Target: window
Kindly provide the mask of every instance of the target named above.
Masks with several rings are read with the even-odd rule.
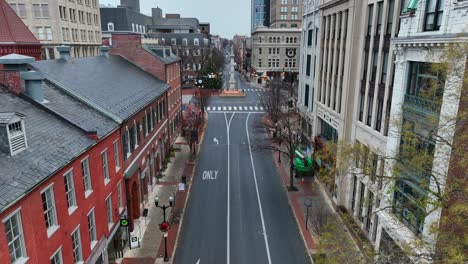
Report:
[[[135,32],[135,25],[136,24],[132,23],[132,32]]]
[[[367,32],[367,36],[370,36],[371,34],[372,27],[373,15],[373,5],[369,5],[368,8],[368,15]],[[346,23],[345,24],[346,26]]]
[[[45,27],[39,26],[41,27],[36,27],[36,31],[37,33],[36,35],[39,40],[52,40],[52,31],[51,27]]]
[[[97,242],[96,224],[95,221],[95,216],[94,207],[89,213],[87,217],[88,222],[89,238],[91,246],[92,249]]]
[[[63,264],[63,262],[61,249],[60,247],[50,259],[50,263],[53,264]]]
[[[309,85],[306,84],[305,87],[304,102],[304,106],[307,107],[308,107],[309,103]]]
[[[82,251],[81,242],[80,230],[79,225],[71,235],[72,245],[74,261],[74,263],[79,263],[83,261]]]
[[[353,188],[351,204],[351,209],[354,213],[355,207],[356,193],[357,185],[358,187],[358,182],[359,182],[356,176],[354,174],[353,181],[354,179]]]
[[[365,187],[364,183],[360,182],[360,195],[359,199],[358,216],[359,220],[362,222],[364,218],[363,217],[362,208],[363,210],[364,202]]]
[[[439,30],[439,29],[441,25],[443,16],[444,0],[427,0],[426,3],[426,7],[424,25],[424,31],[432,31]]]
[[[70,209],[77,206],[75,190],[74,185],[73,176],[73,172],[71,169],[70,171],[64,174],[64,179],[66,196],[67,204],[69,209],[69,213],[71,213],[70,211],[73,209]]]
[[[281,12],[287,13],[288,11],[288,7],[281,7]]]
[[[369,126],[371,126],[372,115],[373,103],[373,95],[371,94],[368,95],[367,114],[367,119],[366,124]]]
[[[122,190],[121,183],[120,181],[117,185],[118,199],[118,204],[119,208],[123,208],[123,203]]]
[[[310,76],[311,66],[311,55],[307,55],[306,70],[306,76]]]
[[[116,171],[119,171],[120,167],[119,154],[118,141],[116,141],[118,140],[114,141],[113,145],[114,151],[114,158]]]
[[[86,197],[89,196],[89,195],[92,190],[92,185],[90,171],[89,165],[89,161],[88,157],[81,161],[81,164],[83,179],[85,194]]]
[[[385,84],[387,77],[388,58],[389,53],[388,52],[384,52],[383,54],[382,71],[381,79],[380,83],[382,84]]]
[[[378,50],[374,50],[373,53],[372,63],[371,76],[371,82],[375,82],[376,80],[377,69],[378,63]]]
[[[11,262],[14,263],[23,259],[27,258],[23,232],[20,211],[18,210],[4,220],[3,221],[5,227],[6,239],[7,239]]]
[[[366,223],[365,227],[368,232],[370,232],[371,223],[372,215],[372,209],[374,201],[374,194],[370,191],[368,192],[367,205],[366,222]]]
[[[260,57],[258,60],[258,67],[262,67],[262,60]]]
[[[309,46],[313,45],[312,44],[313,30],[312,32],[311,28],[310,30],[308,30],[307,45]]]
[[[262,53],[262,48],[259,48],[258,50],[258,54],[261,55]]]
[[[9,5],[16,13],[20,18],[27,18],[27,12],[26,14],[25,4],[23,3],[10,3]]]
[[[175,45],[173,46],[177,45],[177,40],[174,38],[172,38],[171,41],[171,45]]]
[[[25,132],[23,126],[24,126],[23,121],[18,121],[8,125],[8,135],[10,150],[11,155],[16,155],[14,154],[18,153],[27,148],[27,144]]]
[[[287,15],[281,14],[280,16],[280,20],[287,20]]]
[[[195,46],[198,46],[199,44],[199,39],[197,38],[195,38],[193,42]]]
[[[84,16],[84,11],[79,10],[78,13],[79,22],[83,24],[85,23]]]
[[[42,200],[42,205],[44,212],[44,217],[47,230],[49,238],[58,226],[54,196],[52,186],[42,192],[41,196]]]
[[[289,0],[281,0],[281,4],[283,5],[287,5],[288,1]]]
[[[420,97],[427,100],[434,101],[438,104],[442,98],[444,85],[445,82],[443,78],[432,70],[430,63],[410,62],[408,88],[407,86],[406,94],[413,96]],[[433,104],[425,103],[424,107],[426,107],[429,109],[436,110]]]
[[[112,31],[110,32],[114,31],[114,23],[110,22],[107,24],[108,31]]]
[[[390,0],[389,2],[388,13],[387,20],[386,31],[386,35],[391,35],[393,24],[393,19],[395,3],[395,0]]]
[[[380,36],[382,29],[382,18],[383,6],[383,2],[379,2],[377,6],[377,21],[376,36]]]
[[[109,226],[112,226],[113,222],[112,207],[112,198],[110,194],[109,196],[106,200],[106,205],[107,219]]]
[[[182,38],[182,44],[183,46],[187,46],[188,45],[188,41],[185,37],[183,40]]]
[[[75,9],[69,8],[69,13],[70,17],[69,15],[71,21],[74,22],[76,22],[76,13]]]
[[[34,18],[49,18],[49,13],[48,4],[33,4],[33,8]]]
[[[101,153],[101,157],[103,173],[104,178],[106,185],[110,180],[110,178],[108,164],[107,154],[107,150],[105,150],[105,151]]]

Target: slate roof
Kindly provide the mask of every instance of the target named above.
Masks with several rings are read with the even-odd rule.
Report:
[[[209,46],[209,43],[205,43],[205,39],[209,42],[205,35],[202,33],[147,33],[146,36],[152,38],[164,38],[165,42],[165,43],[169,44],[171,43],[171,39],[176,39],[176,45],[181,46],[182,46],[182,41],[184,38],[187,39],[188,43],[188,47],[198,47],[193,45],[193,40],[196,38],[200,39],[199,40],[199,45],[200,47],[204,47]]]
[[[23,22],[16,14],[15,12],[9,5],[5,0],[0,0],[0,44],[5,43],[30,44],[41,44],[38,40]]]
[[[32,68],[43,73],[45,78],[68,93],[72,95],[119,123],[127,119],[164,93],[169,87],[168,85],[119,56],[110,54],[108,58],[101,56],[95,57],[77,58],[73,58],[68,62],[63,59],[40,61],[29,64]]]
[[[42,86],[44,94],[44,98],[48,102],[43,105],[52,111],[63,117],[68,121],[78,126],[84,130],[89,132],[96,131],[100,139],[119,127],[119,123],[104,115],[82,102],[74,98],[61,89],[57,87],[48,81],[44,81]]]
[[[94,144],[95,142],[79,129],[75,128],[51,114],[46,112],[24,99],[6,92],[3,88],[0,88],[0,112],[17,112],[25,115],[24,121],[28,147],[27,149],[13,156],[0,152],[0,212],[4,210],[15,201],[25,195],[36,186],[67,164],[72,160]]]
[[[199,22],[197,18],[160,18],[155,20],[153,25],[149,25],[149,28],[156,29],[187,29],[198,30],[199,26]]]
[[[182,60],[174,54],[171,55],[171,50],[170,52],[171,47],[166,47],[165,51],[162,46],[147,45],[143,45],[142,47],[151,54],[159,59],[166,64],[170,64]],[[166,56],[164,56],[164,51],[166,52]]]

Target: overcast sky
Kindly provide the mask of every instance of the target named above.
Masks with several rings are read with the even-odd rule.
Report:
[[[140,0],[140,11],[144,14],[151,15],[151,8],[155,7],[159,7],[163,10],[163,14],[170,13],[179,13],[183,17],[194,17],[198,18],[200,22],[209,22],[211,26],[211,34],[218,34],[226,38],[231,38],[236,34],[249,35],[250,29],[250,12],[251,0],[152,0]],[[120,4],[120,0],[100,0],[100,4],[116,6]]]

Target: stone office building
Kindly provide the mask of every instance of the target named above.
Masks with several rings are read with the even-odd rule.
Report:
[[[302,20],[302,9],[303,7],[302,0],[270,0],[270,28],[300,28]]]
[[[265,84],[267,80],[281,76],[281,72],[285,72],[286,77],[296,78],[299,68],[300,39],[301,31],[300,29],[288,28],[257,28],[252,34],[252,48],[251,71],[251,78],[260,84]]]
[[[53,59],[58,57],[58,52],[55,47],[61,45],[67,45],[71,47],[71,57],[80,57],[95,56],[99,54],[99,45],[101,45],[101,34],[99,4],[99,0],[87,0],[65,1],[52,0],[40,2],[29,0],[20,1],[16,0],[6,0],[9,4],[42,44],[42,59]]]

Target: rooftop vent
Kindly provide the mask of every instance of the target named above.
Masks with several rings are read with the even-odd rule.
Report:
[[[13,112],[0,112],[0,151],[10,154],[12,156],[21,152],[27,148],[27,143],[24,122],[25,115],[19,113]]]

